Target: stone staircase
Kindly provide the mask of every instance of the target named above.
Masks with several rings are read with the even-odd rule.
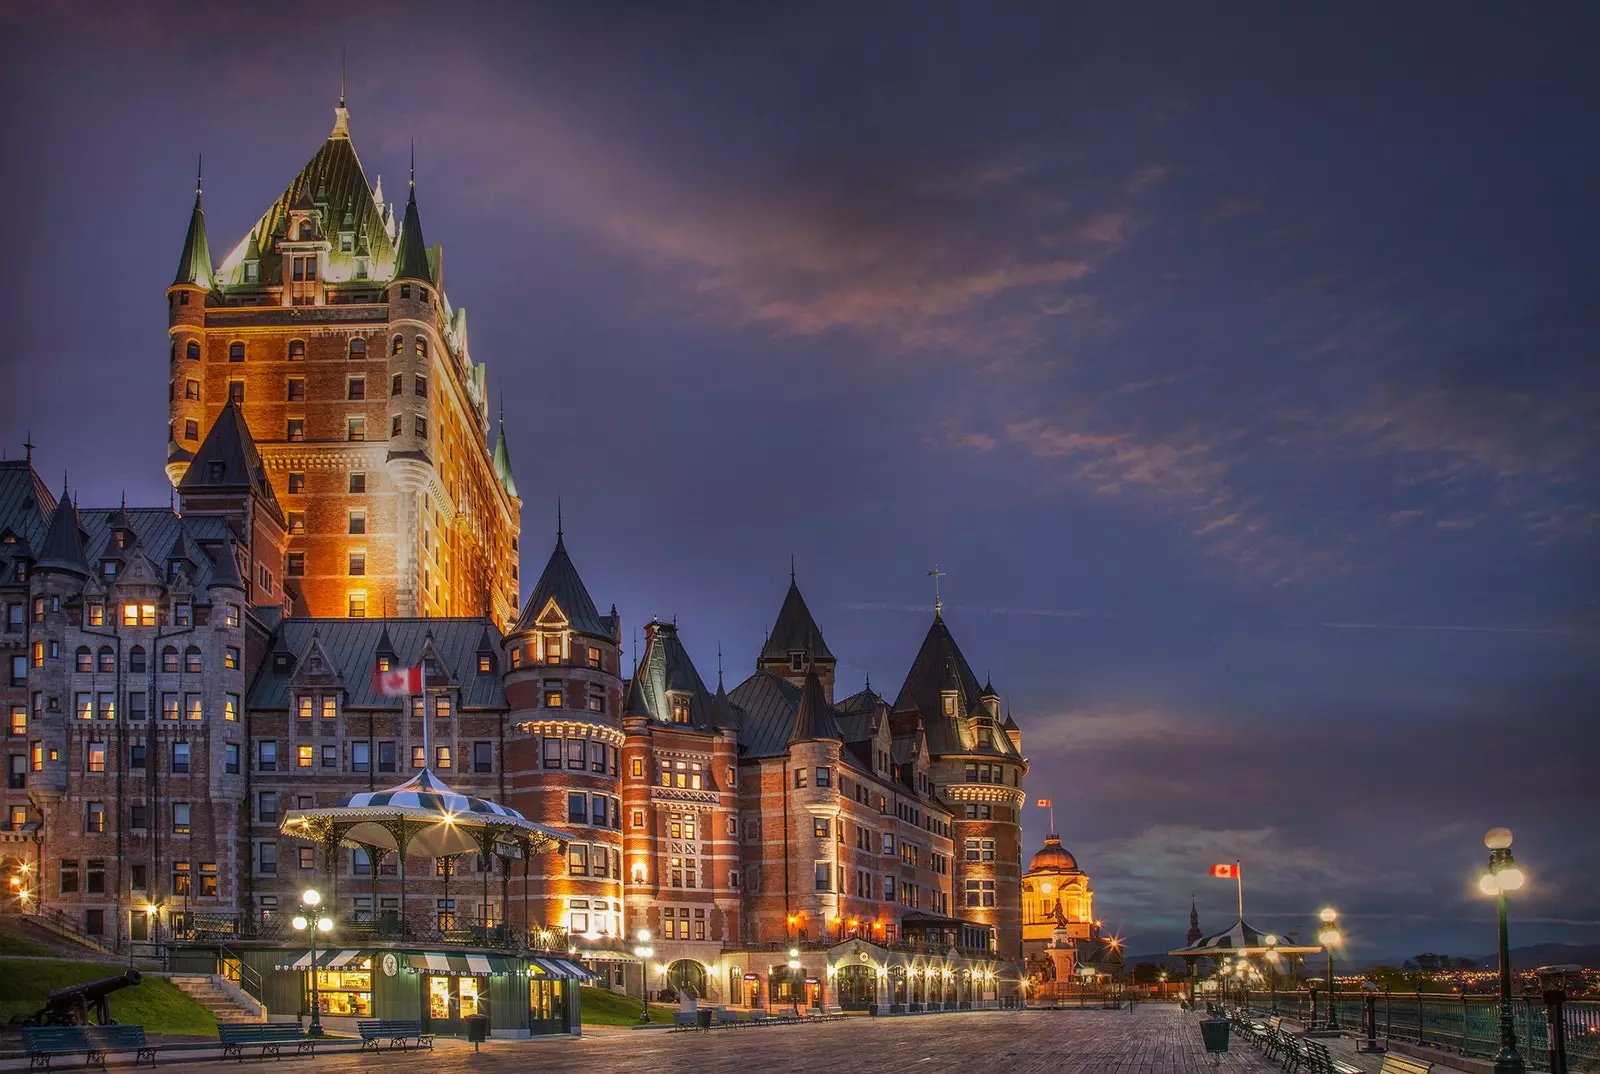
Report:
[[[254,1023],[262,1020],[257,1014],[241,1005],[210,976],[198,975],[171,975],[170,982],[213,1014],[219,1023]]]

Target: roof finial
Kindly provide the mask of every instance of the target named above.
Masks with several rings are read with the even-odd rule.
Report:
[[[31,430],[29,430],[27,437],[23,445],[26,451],[26,461],[31,464],[33,450],[35,446],[31,439]]]
[[[796,556],[791,552],[791,585],[795,584],[796,580]]]
[[[347,47],[342,46],[341,51],[340,87],[339,102],[339,107],[343,109],[346,105],[346,69]]]
[[[942,614],[942,600],[940,596],[939,578],[945,576],[946,572],[942,572],[936,564],[932,569],[927,572],[929,576],[933,577],[935,581],[935,596],[934,609],[937,618]]]
[[[200,198],[202,192],[203,180],[203,153],[197,156],[197,166],[196,189],[197,203]]]
[[[414,138],[410,142],[410,171],[409,182],[410,188],[414,197],[415,175],[415,161]]]
[[[719,640],[717,651],[717,659],[718,679],[719,689],[723,688],[723,677],[722,648]]]
[[[562,501],[558,495],[557,513],[558,529],[558,540],[563,539]]]

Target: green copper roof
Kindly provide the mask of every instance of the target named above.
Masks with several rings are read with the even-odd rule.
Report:
[[[348,132],[346,115],[336,113],[337,122],[329,137],[245,236],[232,248],[215,274],[223,287],[256,286],[245,282],[243,262],[259,260],[259,279],[263,284],[281,278],[281,257],[276,242],[286,237],[290,210],[300,207],[321,209],[320,233],[330,242],[325,278],[334,282],[357,278],[357,256],[366,257],[367,278],[379,281],[390,279],[395,261],[395,250],[379,195],[368,182]],[[342,249],[342,234],[352,233],[352,250]]]
[[[503,408],[502,408],[492,459],[495,473],[502,486],[510,497],[516,498],[518,495],[507,448],[503,420]]]
[[[173,286],[184,285],[196,286],[208,291],[213,288],[213,271],[205,226],[201,197],[198,189],[178,268],[173,282]]]
[[[415,197],[414,183],[412,183],[399,238],[399,251],[394,275],[395,279],[416,279],[431,282],[433,278],[427,250],[422,235],[419,212]]]

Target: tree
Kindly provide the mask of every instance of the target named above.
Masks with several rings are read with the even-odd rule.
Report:
[[[1132,975],[1135,984],[1153,984],[1159,981],[1163,967],[1157,963],[1149,962],[1140,962],[1133,968]]]

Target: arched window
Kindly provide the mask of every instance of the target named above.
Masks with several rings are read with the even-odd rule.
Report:
[[[306,345],[304,340],[291,340],[288,345],[288,361],[301,361],[305,360],[306,354]]]
[[[362,339],[357,338],[350,341],[348,355],[351,360],[363,360],[366,356],[366,342]]]
[[[76,670],[80,672],[91,672],[93,669],[93,663],[91,651],[87,646],[79,646],[76,651]]]
[[[162,672],[178,672],[178,653],[175,647],[170,645],[163,648],[162,653]]]
[[[115,657],[112,648],[108,645],[99,647],[97,655],[98,672],[113,673],[115,669]]]
[[[245,359],[245,344],[241,341],[234,341],[229,344],[228,359],[229,363],[242,363]]]
[[[199,673],[203,670],[201,652],[197,646],[189,646],[185,651],[185,671],[189,673]]]
[[[186,358],[189,360],[199,360],[200,356],[200,344],[194,340],[189,340],[186,345]]]
[[[298,238],[301,240],[312,240],[315,236],[315,227],[311,220],[303,220],[298,230]]]
[[[402,352],[403,346],[403,341],[401,336],[397,335],[392,339],[391,348],[391,355],[399,356]]]
[[[418,336],[415,341],[415,354],[419,357],[427,357],[428,351],[427,342],[424,337]]]
[[[143,673],[147,672],[146,657],[146,650],[141,646],[136,645],[129,651],[129,673]]]

